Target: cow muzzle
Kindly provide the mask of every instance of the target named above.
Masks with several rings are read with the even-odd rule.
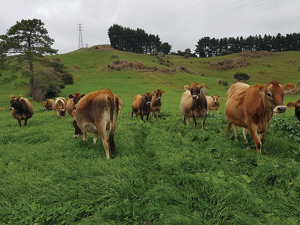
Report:
[[[14,110],[14,108],[12,107],[8,108],[11,110]]]
[[[197,95],[192,95],[192,97],[195,101],[196,100],[200,97]]]
[[[286,110],[286,106],[280,105],[282,106],[276,106],[273,111],[273,112],[278,113],[284,113]]]

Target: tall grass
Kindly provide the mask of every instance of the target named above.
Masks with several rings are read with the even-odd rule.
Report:
[[[119,116],[115,139],[117,152],[110,160],[106,160],[104,149],[100,140],[94,145],[90,134],[86,143],[81,138],[74,139],[73,134],[72,117],[58,118],[53,111],[43,111],[40,103],[34,103],[35,113],[28,122],[27,127],[19,127],[17,121],[12,118],[7,106],[11,90],[7,86],[1,99],[4,110],[0,110],[0,199],[0,224],[196,224],[298,224],[300,216],[300,166],[300,143],[299,123],[293,115],[292,109],[288,114],[273,117],[262,147],[262,154],[257,153],[252,139],[248,135],[249,143],[245,143],[240,129],[238,141],[234,136],[233,131],[226,135],[225,130],[227,122],[222,109],[220,114],[209,112],[204,130],[184,125],[178,109],[183,85],[197,81],[207,83],[207,92],[221,92],[225,97],[227,92],[218,86],[215,78],[179,73],[171,74],[153,74],[164,79],[168,78],[174,86],[160,83],[150,74],[141,74],[136,71],[129,71],[106,73],[98,66],[93,70],[86,66],[87,70],[82,67],[89,62],[77,60],[81,55],[76,52],[60,56],[65,58],[69,65],[76,64],[83,70],[75,73],[80,79],[72,86],[67,86],[61,95],[65,96],[76,91],[87,93],[94,90],[109,88],[123,100],[124,106]],[[151,117],[147,123],[130,117],[133,94],[156,90],[158,88],[164,90],[161,118],[157,119]],[[111,53],[102,54],[103,61],[109,62]],[[116,52],[127,61],[125,53]],[[220,102],[224,108],[225,99]]]

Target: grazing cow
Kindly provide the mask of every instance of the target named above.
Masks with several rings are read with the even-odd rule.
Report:
[[[194,126],[196,130],[197,124],[196,117],[202,117],[202,129],[204,129],[205,122],[207,111],[207,102],[203,88],[206,86],[203,84],[199,85],[198,83],[193,83],[190,88],[188,85],[183,86],[186,91],[182,94],[182,96],[180,106],[181,113],[184,115],[183,121],[187,126],[189,123],[190,118],[193,118],[194,122]]]
[[[143,120],[143,116],[146,115],[147,117],[147,122],[150,112],[150,106],[152,98],[152,94],[148,92],[146,93],[141,95],[137,94],[136,95],[133,102],[132,107],[131,117],[134,115],[132,114],[136,114],[136,117],[137,119],[139,114],[141,117],[142,122]]]
[[[162,103],[161,100],[162,94],[166,92],[160,90],[160,89],[155,90],[157,91],[153,91],[153,94],[152,99],[150,105],[150,110],[152,114],[153,112],[154,117],[156,116],[155,113],[157,110],[157,118],[161,115],[159,115],[161,108]]]
[[[72,114],[73,110],[76,109],[76,106],[81,98],[86,95],[76,92],[75,93],[74,92],[72,96],[71,94],[67,97],[69,97],[67,102],[66,109],[67,113],[72,117],[73,117]]]
[[[272,81],[265,85],[250,85],[238,83],[237,85],[233,84],[228,91],[228,96],[229,96],[225,105],[225,114],[227,118],[228,122],[226,133],[230,131],[232,123],[233,125],[249,129],[252,138],[256,146],[257,151],[261,154],[262,144],[263,140],[269,125],[274,112],[279,113],[284,113],[286,110],[286,106],[283,105],[284,90],[287,89],[291,90],[291,89],[295,88],[295,84],[282,85],[277,81]]]
[[[108,89],[103,90],[92,92],[84,96],[78,103],[75,111],[74,112],[74,126],[77,131],[76,133],[81,133],[83,137],[83,140],[87,140],[86,132],[94,134],[93,140],[95,144],[99,135],[102,141],[105,151],[107,159],[111,158],[110,157],[110,150],[115,154],[115,148],[114,135],[116,128],[118,116],[120,108],[119,103],[120,99],[116,96]],[[106,130],[109,130],[109,138],[107,138]]]
[[[47,99],[44,103],[42,103],[44,110],[54,110],[55,102],[55,101],[51,99]]]
[[[65,116],[66,107],[67,103],[66,99],[62,97],[57,97],[55,100],[55,108],[54,106],[55,111],[57,114],[57,116],[64,118]]]
[[[295,115],[300,122],[300,99],[295,102],[294,103],[292,102],[287,103],[287,107],[291,108],[295,108]]]
[[[220,105],[219,98],[221,96],[217,95],[213,95],[211,96],[206,96],[207,102],[207,109],[211,111],[218,111],[219,114],[219,109]]]
[[[26,127],[27,121],[27,120],[31,118],[32,117],[34,113],[34,109],[32,105],[27,98],[23,98],[20,94],[19,97],[14,97],[16,96],[12,95],[10,97],[10,107],[11,113],[13,118],[17,119],[20,127],[22,126],[21,121],[24,120],[24,124]]]

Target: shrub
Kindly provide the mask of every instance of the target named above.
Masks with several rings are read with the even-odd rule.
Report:
[[[239,81],[245,81],[250,79],[250,76],[248,74],[240,72],[238,72],[234,74],[234,79],[238,80]]]
[[[239,58],[229,58],[231,59],[226,59],[223,61],[218,62],[213,64],[210,64],[210,68],[212,69],[221,70],[227,70],[241,67],[245,67],[249,65],[249,61],[247,59]]]

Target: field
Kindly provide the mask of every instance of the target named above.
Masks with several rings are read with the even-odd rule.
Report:
[[[240,129],[238,140],[234,136],[233,131],[226,136],[225,131],[227,121],[224,112],[227,91],[229,87],[218,84],[219,79],[228,81],[229,85],[234,82],[233,75],[236,71],[250,74],[249,84],[265,84],[275,78],[284,84],[292,82],[299,85],[300,52],[285,52],[259,58],[246,58],[251,63],[246,67],[220,71],[212,69],[210,65],[229,58],[242,57],[238,54],[207,59],[165,56],[164,60],[170,63],[177,68],[175,72],[164,72],[160,70],[147,72],[130,68],[119,71],[107,71],[104,66],[117,60],[138,61],[149,67],[170,68],[159,64],[157,56],[141,55],[117,51],[105,46],[88,48],[57,56],[74,76],[74,84],[66,86],[62,91],[61,96],[66,97],[74,92],[87,93],[108,88],[115,94],[122,99],[124,106],[119,116],[115,139],[117,152],[110,160],[106,160],[104,149],[100,140],[94,145],[90,134],[86,142],[73,136],[72,118],[68,115],[63,119],[57,117],[53,111],[44,111],[40,102],[33,102],[35,113],[26,126],[20,128],[16,120],[12,118],[9,109],[9,94],[22,94],[25,98],[28,88],[19,84],[28,81],[20,76],[10,84],[0,85],[0,198],[0,224],[202,224],[300,224],[300,124],[294,115],[294,109],[288,109],[285,114],[274,116],[263,143],[262,154],[258,154],[249,134],[249,144],[244,142]],[[184,85],[189,85],[194,82],[205,83],[207,95],[217,94],[221,96],[221,106],[220,113],[208,113],[204,131],[200,126],[195,130],[192,123],[188,126],[183,125],[179,107],[180,100]],[[151,117],[147,123],[130,117],[132,101],[136,93],[152,92],[158,88],[164,90],[161,118],[157,119]],[[285,95],[284,102],[299,100],[299,95]],[[0,80],[7,76],[2,70]]]

